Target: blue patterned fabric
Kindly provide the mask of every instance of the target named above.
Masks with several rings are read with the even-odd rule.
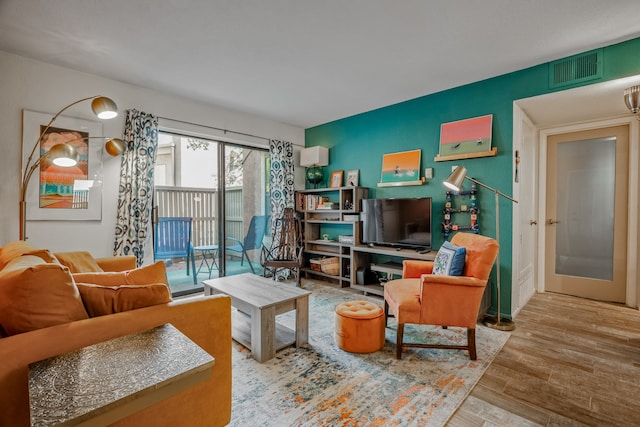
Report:
[[[447,241],[445,241],[439,250],[435,258],[432,274],[436,275],[455,276],[461,276],[464,271],[466,252],[466,248],[456,246]]]
[[[152,115],[132,109],[127,111],[127,116],[125,120],[124,139],[127,149],[121,160],[121,166],[114,249],[114,255],[136,255],[137,265],[141,266],[144,260],[145,247],[148,242],[148,234],[150,229],[152,208],[153,182],[153,174],[157,155],[158,137],[158,118]]]

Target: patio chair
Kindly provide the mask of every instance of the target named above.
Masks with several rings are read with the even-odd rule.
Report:
[[[300,219],[295,214],[293,208],[285,208],[282,218],[277,218],[273,226],[272,243],[270,248],[263,247],[261,254],[261,264],[264,270],[262,274],[266,277],[270,276],[276,281],[279,274],[287,270],[295,275],[297,286],[300,286],[300,270],[302,263],[303,248],[302,243],[302,236]]]
[[[226,251],[236,252],[241,254],[241,267],[245,258],[247,261],[252,272],[255,274],[255,270],[248,255],[247,250],[261,249],[263,239],[266,231],[266,227],[268,220],[268,216],[253,216],[250,222],[246,235],[242,241],[232,237],[227,237]],[[228,244],[235,242],[235,244]]]
[[[193,247],[191,242],[192,224],[192,217],[160,217],[155,225],[154,246],[154,261],[178,258],[185,258],[187,265],[187,276],[190,275],[190,267],[193,274],[193,283],[197,285],[197,279],[195,267],[195,262],[193,254]]]

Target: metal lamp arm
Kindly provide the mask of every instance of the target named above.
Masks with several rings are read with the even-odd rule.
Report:
[[[49,156],[49,151],[43,155],[27,170],[25,170],[25,175],[24,175],[20,192],[20,201],[24,201],[26,198],[26,190],[31,177],[35,171],[37,167],[41,164],[42,160],[43,160]]]
[[[64,107],[56,113],[46,126],[39,136],[35,143],[33,147],[26,163],[24,172],[23,177],[23,183],[29,182],[26,177],[34,154],[39,144],[46,133],[59,116],[65,111],[69,108],[77,104],[82,102],[100,97],[100,94],[95,96],[87,97],[76,101]],[[31,169],[29,176],[34,172]],[[40,164],[37,161],[35,165]]]
[[[498,190],[491,187],[481,182],[476,180],[473,178],[466,176],[465,175],[465,179],[467,179],[497,194],[502,196],[515,203],[518,203],[518,201],[507,195],[503,193]]]

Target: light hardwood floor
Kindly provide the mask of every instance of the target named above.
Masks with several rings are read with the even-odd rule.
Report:
[[[515,319],[516,327],[506,344],[468,397],[448,423],[449,427],[488,426],[581,426],[640,426],[640,312],[623,306],[549,293],[535,294]]]

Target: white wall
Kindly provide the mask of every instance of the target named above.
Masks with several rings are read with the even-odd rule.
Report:
[[[304,147],[304,129],[255,116],[191,101],[164,93],[122,83],[112,80],[51,65],[0,51],[0,129],[2,129],[0,167],[0,245],[19,239],[19,213],[18,209],[22,136],[21,125],[23,109],[54,114],[63,107],[79,99],[95,95],[103,95],[112,98],[118,105],[120,113],[118,118],[102,122],[104,135],[122,137],[126,109],[135,109],[168,118],[270,138],[290,141],[294,144]],[[97,256],[110,256],[113,250],[116,205],[121,160],[104,154],[103,159],[103,200],[101,221],[27,221],[27,240],[35,246],[49,249],[53,251],[86,250]],[[87,101],[70,108],[63,115],[97,121]]]

